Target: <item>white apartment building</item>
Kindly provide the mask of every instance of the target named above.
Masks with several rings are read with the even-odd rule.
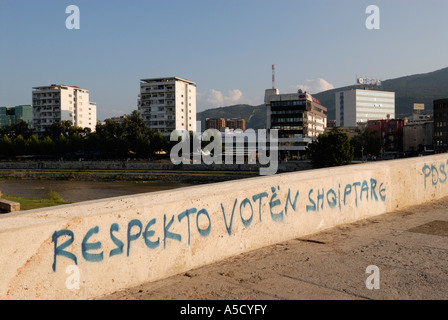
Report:
[[[175,130],[184,130],[196,132],[196,84],[188,80],[175,77],[169,77],[167,78],[162,78],[142,79],[140,84],[139,107],[139,111],[148,127],[155,130],[160,131],[163,135],[168,136]]]
[[[92,132],[95,131],[97,120],[97,108],[96,103],[89,101],[89,91],[75,86],[69,86],[53,84],[49,86],[34,87],[32,92],[33,120],[33,125],[37,133],[41,134],[45,132],[45,128],[61,121],[71,121],[74,126],[85,128],[90,128]]]
[[[358,89],[338,92],[335,95],[335,106],[336,126],[351,127],[355,127],[359,123],[365,123],[369,120],[374,120],[395,119],[395,93],[383,91]]]

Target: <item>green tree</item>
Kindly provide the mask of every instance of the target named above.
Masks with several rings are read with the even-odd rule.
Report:
[[[378,135],[376,132],[370,132],[366,129],[360,134],[353,137],[350,142],[354,149],[354,156],[357,158],[362,158],[362,156],[370,154],[375,155],[379,155],[383,147],[382,139]]]
[[[53,140],[55,140],[61,136],[65,136],[65,138],[69,138],[72,134],[73,131],[72,126],[72,122],[70,121],[59,121],[61,122],[54,123],[51,125],[47,127],[45,127],[45,132],[44,136],[48,136]]]
[[[28,150],[29,154],[34,155],[38,155],[40,151],[40,141],[38,138],[34,133],[28,140],[27,142]]]
[[[27,142],[24,137],[20,134],[13,140],[14,152],[14,154],[17,155],[23,155],[27,154]]]
[[[117,122],[110,119],[106,119],[104,124],[98,124],[96,127],[95,136],[93,139],[98,143],[98,147],[96,151],[100,151],[104,158],[121,158],[123,153],[122,149],[124,148],[123,143],[125,143],[123,140],[123,129],[121,125]]]
[[[151,130],[147,127],[142,118],[139,112],[134,110],[125,120],[123,124],[123,137],[127,144],[128,148],[127,153],[132,156],[142,158],[146,158],[150,156],[150,145],[151,143],[150,138]]]
[[[145,134],[149,132],[150,130],[146,125],[143,120],[140,113],[138,111],[134,110],[125,120],[123,124],[123,130],[126,135],[132,137],[132,136],[136,137],[139,134]]]
[[[69,150],[74,153],[81,153],[84,151],[83,144],[84,141],[82,135],[77,132],[75,132],[68,140]]]
[[[351,145],[349,136],[344,132],[336,128],[330,132],[321,135],[307,147],[308,156],[315,168],[331,167],[336,166],[346,165],[351,163],[354,157],[354,151]]]
[[[3,134],[0,138],[0,157],[3,158],[7,158],[11,156],[13,152],[13,144],[10,138],[5,134]]]
[[[45,136],[41,142],[41,153],[44,155],[53,155],[55,150],[55,145],[53,141],[49,136]]]
[[[97,154],[97,153],[102,151],[103,149],[102,145],[103,141],[99,134],[96,132],[92,132],[86,137],[85,146],[85,150],[92,153]]]
[[[150,136],[151,146],[151,151],[150,156],[154,156],[156,152],[163,151],[164,151],[168,152],[169,144],[168,140],[158,131],[153,131]]]
[[[12,125],[8,125],[0,129],[0,134],[2,135],[6,135],[13,140],[20,135],[26,140],[30,138],[33,134],[33,131],[26,122],[22,120],[18,120],[17,123],[16,123]]]
[[[55,149],[57,153],[59,156],[63,156],[66,154],[71,152],[72,151],[70,148],[70,143],[69,139],[64,136],[66,135],[61,135],[54,140]]]

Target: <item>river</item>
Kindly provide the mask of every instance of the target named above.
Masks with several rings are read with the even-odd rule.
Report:
[[[2,194],[7,195],[26,197],[43,198],[47,198],[49,191],[55,191],[65,200],[71,202],[79,202],[128,195],[153,192],[173,189],[190,186],[189,184],[171,184],[124,182],[104,182],[82,181],[58,181],[36,180],[0,180],[0,190]]]

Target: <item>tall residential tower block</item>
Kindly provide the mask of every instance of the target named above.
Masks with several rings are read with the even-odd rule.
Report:
[[[38,135],[45,133],[45,128],[61,121],[71,121],[73,126],[84,128],[89,128],[93,131],[95,131],[97,120],[97,105],[89,100],[89,91],[75,86],[58,85],[53,84],[49,86],[34,87],[32,94],[33,118],[33,126]]]
[[[163,135],[168,136],[175,130],[184,130],[196,132],[196,84],[188,80],[176,77],[170,77],[166,78],[160,78],[142,79],[140,84],[139,109],[144,121],[150,129],[160,131]]]

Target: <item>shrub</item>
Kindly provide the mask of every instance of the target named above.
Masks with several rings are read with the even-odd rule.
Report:
[[[48,194],[48,200],[56,202],[64,202],[64,199],[55,191],[51,190]]]

